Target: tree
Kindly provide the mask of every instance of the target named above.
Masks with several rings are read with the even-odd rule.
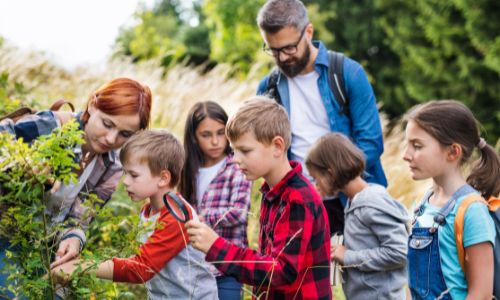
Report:
[[[210,45],[208,37],[208,31],[203,22],[199,24],[199,19],[204,18],[200,14],[201,10],[198,2],[192,2],[193,6],[189,8],[182,6],[180,1],[176,0],[163,0],[156,2],[152,10],[142,5],[135,14],[138,24],[134,26],[122,29],[115,43],[115,55],[124,55],[132,57],[133,61],[138,62],[158,57],[162,58],[163,65],[168,66],[173,60],[182,60],[186,58],[198,64],[207,60],[210,53]],[[189,24],[194,21],[198,23],[195,27]]]
[[[500,2],[493,0],[472,1],[464,0],[426,0],[411,2],[400,0],[376,0],[376,6],[384,12],[379,21],[389,41],[389,45],[399,59],[399,75],[403,83],[402,87],[409,97],[399,109],[396,105],[390,105],[391,109],[399,113],[404,112],[410,105],[434,99],[456,99],[462,101],[471,108],[489,134],[487,138],[493,144],[500,135],[500,103],[499,99],[500,91],[500,40],[499,30],[500,22],[496,15],[500,8]]]
[[[212,48],[211,58],[220,62],[227,62],[237,66],[244,72],[248,71],[255,60],[256,54],[261,49],[262,41],[256,22],[256,18],[258,10],[265,1],[261,0],[247,1],[249,0],[205,0],[203,10],[206,15],[206,21],[207,25],[210,30],[210,40]]]

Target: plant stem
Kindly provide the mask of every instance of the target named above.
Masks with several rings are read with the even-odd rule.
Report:
[[[48,231],[47,221],[44,209],[42,212],[43,222],[43,242],[45,250],[46,251],[45,256],[42,253],[42,257],[45,257],[44,262],[49,274],[50,290],[50,298],[54,300],[55,299],[54,290],[54,284],[52,279],[50,263],[50,253],[49,242],[47,237],[49,236]],[[46,203],[45,194],[43,194],[44,204]],[[43,190],[43,183],[42,185],[42,192]]]

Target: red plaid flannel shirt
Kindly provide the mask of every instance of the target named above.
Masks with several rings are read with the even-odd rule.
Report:
[[[254,286],[254,298],[263,295],[267,299],[323,299],[328,300],[332,298],[331,289],[329,281],[330,267],[330,248],[329,231],[327,215],[320,197],[311,184],[301,173],[301,165],[296,162],[290,162],[292,170],[272,189],[265,183],[261,189],[263,196],[261,207],[260,224],[259,251],[239,247],[219,237],[207,253],[206,260],[214,263],[226,275],[234,276],[241,282]]]

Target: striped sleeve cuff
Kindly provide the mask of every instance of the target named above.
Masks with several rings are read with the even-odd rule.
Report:
[[[86,237],[84,231],[78,228],[74,228],[67,231],[62,235],[61,241],[72,237],[77,238],[80,240],[80,253],[83,248],[86,242]]]

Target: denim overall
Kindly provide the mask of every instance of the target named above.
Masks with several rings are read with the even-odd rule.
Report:
[[[439,247],[439,226],[445,224],[447,215],[452,211],[458,199],[475,191],[471,186],[466,184],[461,187],[454,193],[450,199],[439,211],[434,217],[434,224],[430,227],[421,227],[416,223],[416,219],[423,214],[423,204],[427,202],[432,193],[431,191],[425,196],[423,201],[415,211],[414,226],[411,234],[409,238],[408,261],[409,286],[413,300],[433,300],[437,298],[444,300],[450,300],[452,299],[445,282],[441,266],[441,261]]]

